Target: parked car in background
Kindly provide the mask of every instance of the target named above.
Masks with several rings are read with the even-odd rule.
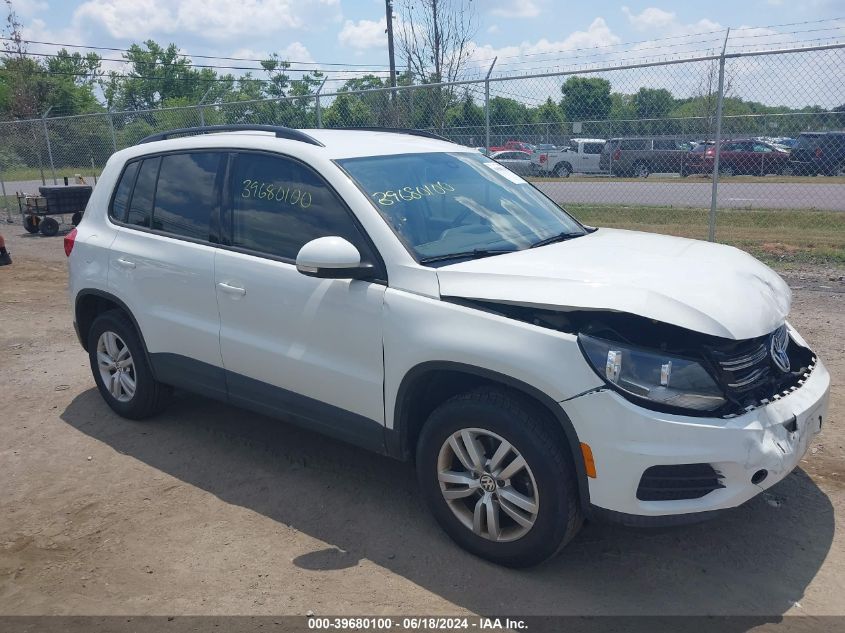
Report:
[[[545,143],[543,144],[536,144],[534,147],[534,152],[535,154],[543,152],[553,151],[557,149],[556,145]]]
[[[531,159],[532,155],[530,152],[518,151],[501,151],[489,153],[489,157],[517,174],[524,176],[529,176],[533,174],[533,171]]]
[[[535,152],[532,157],[535,173],[539,175],[562,177],[567,177],[572,173],[597,173],[601,172],[600,163],[600,157],[605,144],[605,139],[573,138],[568,146],[559,150],[555,149],[545,152]]]
[[[691,142],[677,138],[667,138],[630,137],[610,139],[605,145],[601,154],[599,166],[601,170],[609,172],[613,175],[628,177],[647,177],[652,173],[680,173],[686,153],[694,146]]]
[[[721,142],[719,170],[721,174],[729,176],[739,174],[757,175],[778,174],[782,173],[787,166],[790,154],[787,150],[781,149],[773,144],[753,139],[734,139]],[[697,173],[712,173],[715,156],[715,144],[710,144],[703,152],[699,150],[700,146],[687,153],[684,159],[681,176]]]
[[[809,132],[800,134],[791,153],[788,165],[792,172],[799,175],[845,175],[845,131],[838,131],[834,132],[814,133]]]
[[[526,142],[510,140],[501,146],[489,147],[490,152],[511,151],[520,151],[533,152],[534,146]]]

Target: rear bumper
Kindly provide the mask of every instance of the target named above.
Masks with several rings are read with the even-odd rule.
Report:
[[[827,414],[830,378],[823,364],[819,361],[802,387],[776,401],[733,418],[699,418],[660,413],[639,407],[609,389],[589,393],[561,404],[576,430],[579,440],[591,447],[598,477],[588,479],[589,500],[597,516],[631,525],[662,525],[695,522],[708,517],[708,513],[738,506],[780,481],[796,467],[821,427]],[[698,497],[664,500],[648,500],[637,498],[641,480],[646,470],[655,466],[673,466],[708,463],[718,475],[721,486]],[[765,477],[752,484],[752,478],[765,470]]]

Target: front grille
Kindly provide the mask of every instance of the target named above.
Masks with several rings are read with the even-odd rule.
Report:
[[[720,382],[729,400],[741,410],[749,410],[780,398],[801,386],[815,366],[815,357],[810,350],[795,343],[789,335],[785,325],[765,336],[736,343],[729,348],[711,349],[709,353]],[[787,340],[787,352],[790,366],[789,371],[784,371],[773,362],[772,351],[773,340],[778,338]]]
[[[636,494],[637,499],[645,501],[657,501],[698,499],[713,491],[724,487],[721,474],[709,464],[703,463],[696,464],[668,465],[652,466],[643,473]]]

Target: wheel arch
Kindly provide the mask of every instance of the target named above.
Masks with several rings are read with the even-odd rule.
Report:
[[[130,319],[140,339],[148,365],[154,373],[153,367],[142,331],[133,313],[123,301],[111,293],[96,289],[84,289],[77,294],[74,309],[75,326],[82,348],[88,351],[88,334],[93,323],[98,315],[110,310],[120,310]]]
[[[429,361],[417,365],[407,372],[400,383],[394,404],[393,427],[386,437],[386,450],[391,456],[403,460],[412,460],[415,453],[416,442],[425,422],[434,408],[452,396],[482,385],[496,385],[516,393],[556,421],[559,430],[570,451],[578,484],[580,503],[583,509],[589,508],[589,492],[585,465],[576,430],[562,407],[543,391],[519,379],[484,368],[451,361]]]

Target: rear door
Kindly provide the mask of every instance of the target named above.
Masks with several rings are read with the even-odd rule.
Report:
[[[219,213],[221,174],[220,168],[224,155],[217,151],[172,153],[146,158],[138,162],[136,179],[127,209],[116,209],[111,219],[118,225],[118,234],[111,248],[108,283],[112,293],[124,301],[136,319],[146,344],[158,380],[224,398],[225,392],[219,343],[219,325],[213,275],[216,237],[213,225]]]
[[[270,414],[281,416],[369,448],[383,448],[383,373],[382,310],[385,282],[314,278],[297,272],[295,259],[302,245],[321,236],[341,236],[356,245],[364,260],[377,264],[374,249],[345,204],[315,171],[294,159],[276,154],[241,152],[232,157],[223,216],[224,245],[218,250],[214,273],[221,324],[220,343],[231,402]]]
[[[600,171],[600,160],[605,143],[601,142],[583,142],[582,147],[580,166],[580,170],[584,173],[596,173]]]

